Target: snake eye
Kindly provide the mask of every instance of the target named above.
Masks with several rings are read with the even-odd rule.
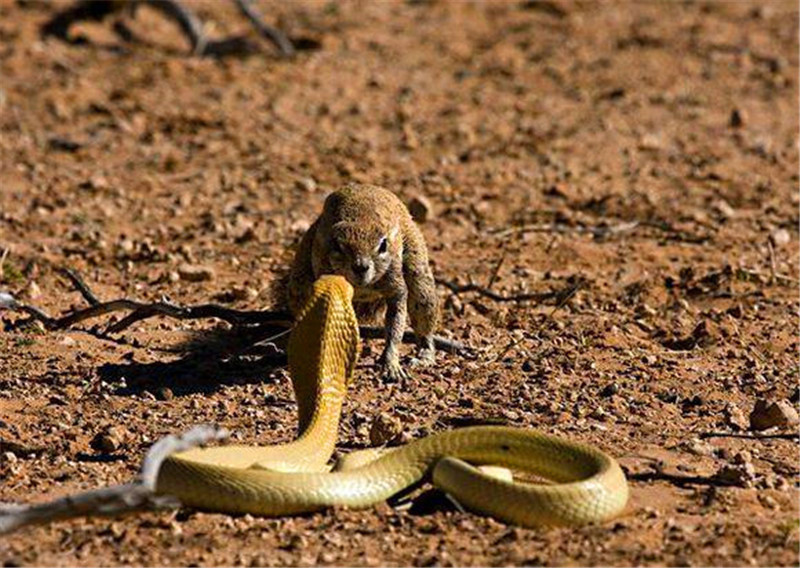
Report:
[[[377,251],[380,254],[384,254],[387,252],[388,248],[388,242],[386,237],[382,237],[380,241],[378,246]]]

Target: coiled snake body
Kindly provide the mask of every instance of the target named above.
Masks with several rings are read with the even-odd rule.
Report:
[[[185,504],[202,510],[275,516],[307,512],[337,505],[362,508],[384,500],[430,476],[433,483],[469,509],[520,525],[570,525],[601,522],[620,514],[628,499],[626,478],[615,460],[601,451],[530,430],[506,427],[482,426],[458,429],[428,437],[365,459],[357,459],[355,467],[328,472],[327,464],[334,450],[343,400],[358,355],[359,337],[357,321],[352,308],[353,289],[342,276],[323,276],[315,283],[313,293],[298,319],[289,341],[289,367],[299,408],[299,438],[289,444],[261,447],[235,445],[191,450],[170,456],[160,468],[155,491],[176,496]],[[490,476],[474,466],[490,464],[525,470],[556,483],[549,485],[517,483]]]

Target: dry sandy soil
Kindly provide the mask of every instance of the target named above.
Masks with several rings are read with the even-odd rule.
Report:
[[[1,0],[0,16],[0,252],[6,251],[0,288],[56,314],[83,303],[57,268],[76,268],[102,297],[169,298],[182,303],[227,302],[238,309],[268,307],[270,284],[284,271],[295,243],[330,191],[351,179],[384,184],[406,199],[428,198],[432,215],[423,225],[440,281],[472,280],[501,294],[561,290],[580,280],[586,284],[562,306],[549,301],[502,302],[441,286],[444,333],[469,343],[480,353],[476,361],[441,353],[436,368],[416,371],[410,388],[400,391],[375,379],[379,340],[366,347],[346,409],[340,438],[345,449],[368,446],[370,426],[378,415],[399,419],[406,436],[416,437],[479,420],[529,426],[600,446],[620,459],[631,476],[632,499],[626,514],[616,522],[591,528],[523,530],[438,505],[402,510],[386,505],[359,512],[337,510],[298,518],[264,519],[180,511],[107,520],[74,519],[0,538],[0,559],[7,565],[378,565],[798,565],[798,444],[791,435],[753,437],[747,419],[757,400],[797,402],[798,18],[796,2],[563,3],[383,2],[259,2],[265,14],[306,47],[294,60],[281,60],[266,43],[257,54],[215,60],[190,57],[176,26],[145,8],[127,25],[144,40],[132,46],[115,36],[110,22],[78,26],[84,44],[39,39],[38,28],[64,3]],[[128,480],[153,440],[196,423],[219,423],[250,444],[291,439],[295,409],[286,372],[256,359],[227,359],[180,350],[189,337],[221,327],[220,322],[143,321],[111,340],[91,333],[92,321],[58,333],[12,326],[23,316],[4,312],[0,332],[0,500],[37,501]],[[214,37],[251,32],[232,6],[219,2],[194,4]],[[181,280],[176,269],[188,261],[214,270],[213,280]],[[738,433],[739,437],[702,437],[711,432]],[[104,444],[91,442],[115,425]]]

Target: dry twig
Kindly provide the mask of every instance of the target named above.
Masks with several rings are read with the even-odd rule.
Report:
[[[547,321],[573,297],[579,290],[585,286],[587,280],[580,278],[566,289],[559,292],[559,301],[547,315],[539,323],[533,331],[537,330]],[[493,361],[498,361],[502,359],[514,348],[524,340],[524,334],[522,337],[512,340],[499,354]]]
[[[63,330],[83,321],[118,311],[130,311],[121,320],[107,327],[100,337],[121,332],[136,322],[156,316],[166,316],[174,319],[189,320],[211,318],[218,318],[235,326],[251,328],[255,342],[268,341],[277,328],[287,330],[293,326],[293,319],[290,313],[281,311],[237,310],[213,304],[204,304],[192,306],[183,306],[164,298],[159,301],[150,303],[124,298],[103,302],[98,297],[76,272],[66,268],[63,272],[90,305],[86,308],[74,310],[61,317],[52,317],[38,307],[20,302],[9,293],[0,293],[0,309],[7,309],[28,314],[31,318],[17,323],[13,327],[21,327],[31,320],[39,321],[49,330]],[[437,348],[454,353],[468,354],[469,350],[464,344],[444,337],[434,336],[434,343]],[[383,327],[360,326],[361,336],[368,339],[383,338],[385,334]],[[412,343],[418,340],[412,332],[406,332],[403,337],[403,342]]]
[[[467,292],[475,292],[496,302],[517,302],[533,300],[541,302],[542,301],[558,297],[559,292],[550,292],[528,293],[509,295],[504,295],[473,283],[463,285],[450,281],[440,281],[436,281],[449,289],[456,294]]]
[[[631,222],[626,222],[611,226],[573,226],[562,223],[531,224],[514,227],[490,230],[489,232],[497,236],[502,237],[514,234],[521,234],[534,232],[567,234],[568,233],[591,234],[596,237],[603,238],[613,235],[631,231],[640,225],[640,221],[633,221]]]
[[[207,426],[197,426],[179,436],[170,435],[160,440],[151,447],[145,458],[139,474],[132,482],[76,494],[40,504],[27,505],[8,503],[0,503],[0,533],[8,533],[28,525],[43,524],[65,519],[84,516],[116,516],[136,512],[169,509],[180,506],[180,502],[174,497],[156,494],[155,489],[158,472],[163,461],[171,454],[206,444],[211,441],[224,439],[228,435],[225,430]]]
[[[787,439],[792,440],[800,438],[800,432],[768,433],[749,433],[745,432],[741,433],[729,432],[705,432],[699,434],[699,438],[704,439],[719,437],[758,440],[781,439]]]
[[[665,221],[632,221],[620,223],[616,225],[598,225],[594,226],[576,225],[570,225],[563,223],[551,223],[523,225],[515,227],[491,229],[489,233],[501,237],[510,235],[536,232],[556,234],[568,234],[572,233],[593,235],[596,239],[603,239],[632,231],[639,227],[649,227],[661,231],[666,239],[694,244],[701,244],[707,242],[710,237],[702,235],[694,235],[677,229]]]
[[[110,15],[124,9],[133,14],[141,4],[149,5],[177,23],[181,31],[190,41],[193,54],[201,56],[214,55],[223,55],[231,52],[236,47],[244,48],[245,44],[232,37],[219,41],[209,41],[203,31],[202,23],[192,10],[177,0],[130,0],[127,4],[114,0],[80,0],[74,4],[57,13],[41,27],[41,34],[46,37],[51,35],[68,42],[76,42],[69,37],[69,29],[73,24],[83,21],[101,21]],[[292,56],[295,52],[294,46],[289,38],[283,32],[264,23],[258,11],[250,4],[250,0],[234,0],[240,11],[258,31],[261,35],[274,44],[283,56]]]
[[[274,44],[281,52],[283,56],[290,57],[295,55],[295,47],[287,36],[281,31],[264,23],[264,22],[256,8],[252,5],[251,0],[235,0],[237,6],[240,11],[263,36]]]

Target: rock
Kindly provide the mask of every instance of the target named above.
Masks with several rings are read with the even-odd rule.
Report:
[[[657,135],[652,133],[648,133],[643,135],[640,139],[638,146],[640,150],[655,151],[660,150],[663,146],[662,139]]]
[[[455,295],[450,295],[445,301],[445,310],[452,310],[454,314],[459,315],[463,315],[464,311],[464,306],[461,300]]]
[[[770,234],[770,239],[772,243],[775,248],[779,248],[784,246],[790,243],[791,239],[791,235],[788,230],[782,228],[774,231]]]
[[[35,281],[31,280],[25,290],[25,295],[31,300],[36,300],[40,298],[42,294],[41,289]]]
[[[692,454],[700,456],[712,456],[714,453],[714,447],[708,443],[697,438],[693,438],[684,442],[679,446],[683,449]]]
[[[215,295],[214,299],[223,303],[231,303],[237,301],[250,301],[254,299],[258,296],[258,291],[253,288],[247,287],[237,286]]]
[[[172,400],[174,397],[174,393],[170,388],[166,387],[160,387],[156,392],[156,396],[159,400],[166,401]]]
[[[611,397],[619,392],[619,387],[617,383],[609,383],[599,392],[600,396],[605,397]]]
[[[589,415],[589,417],[594,419],[604,421],[602,420],[607,420],[609,416],[607,412],[604,410],[602,406],[596,406],[593,410]]]
[[[756,402],[753,410],[750,414],[750,428],[753,430],[765,430],[774,427],[785,427],[794,426],[800,423],[800,416],[792,404],[785,400],[781,400],[774,402],[769,402],[765,399],[761,399]]]
[[[742,127],[745,123],[747,118],[747,113],[743,110],[738,108],[734,108],[731,112],[729,120],[729,125],[733,128],[738,128]]]
[[[118,244],[119,249],[124,255],[128,255],[132,254],[135,250],[135,244],[133,240],[127,238],[123,238]]]
[[[409,212],[414,220],[418,223],[422,224],[433,218],[433,212],[431,203],[425,196],[417,195],[411,199],[408,205]]]
[[[234,239],[235,243],[242,244],[257,240],[257,235],[253,227],[248,227],[243,231],[241,235],[240,235]]]
[[[113,453],[119,450],[124,444],[128,436],[128,432],[121,426],[111,426],[96,434],[90,443],[91,448],[100,453]]]
[[[258,292],[255,288],[238,286],[231,289],[232,296],[237,300],[243,300],[250,301],[255,299],[258,296]]]
[[[742,430],[748,430],[749,422],[742,411],[736,405],[729,403],[726,407],[724,412],[726,423],[735,429]]]
[[[73,338],[69,336],[63,336],[59,341],[60,344],[69,347],[73,346],[76,344],[76,340]]]
[[[387,413],[380,413],[375,418],[371,426],[369,433],[370,442],[375,446],[379,446],[387,444],[392,441],[400,434],[402,427],[401,423],[399,419]]]
[[[309,220],[301,219],[294,222],[289,228],[291,232],[296,233],[305,233],[310,227]]]
[[[12,451],[7,451],[0,454],[0,465],[10,464],[14,464],[18,461],[18,457]]]
[[[200,265],[188,264],[184,264],[178,267],[178,274],[181,280],[192,282],[197,282],[210,281],[214,279],[215,273],[212,268]]]
[[[407,123],[402,126],[403,139],[402,137],[403,148],[407,150],[413,150],[419,148],[419,139],[414,129],[410,124]]]
[[[755,472],[751,463],[746,466],[734,466],[726,465],[721,467],[714,475],[714,479],[724,484],[748,488],[752,487],[755,479]]]
[[[733,465],[724,465],[714,474],[714,478],[724,484],[733,485],[747,488],[752,487],[755,480],[755,469],[752,463],[752,458],[749,452],[744,451],[736,454],[732,461]]]
[[[304,177],[306,178],[301,178],[295,181],[295,185],[297,188],[310,193],[315,192],[318,186],[315,179],[310,177]]]
[[[738,465],[746,465],[752,463],[752,455],[748,450],[744,450],[735,454],[732,460],[733,464]]]
[[[303,535],[299,534],[293,534],[283,543],[279,545],[279,548],[290,551],[306,549],[308,545],[307,540]]]
[[[721,198],[714,203],[713,207],[720,216],[724,219],[731,219],[735,217],[736,213],[735,209],[726,201]]]

